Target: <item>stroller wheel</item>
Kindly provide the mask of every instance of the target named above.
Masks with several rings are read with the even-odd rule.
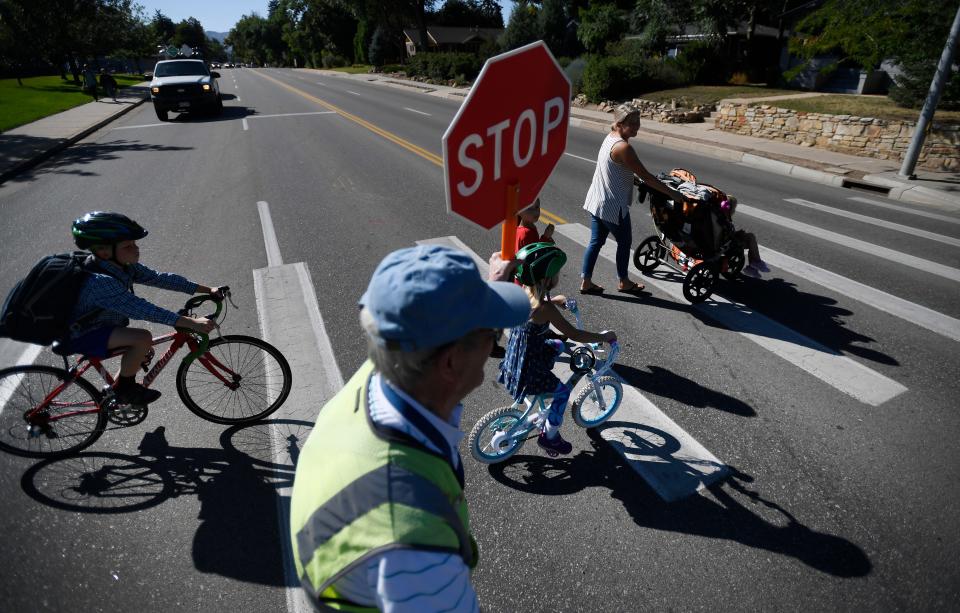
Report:
[[[731,280],[738,278],[746,262],[743,250],[741,249],[732,249],[727,253],[728,263],[728,268],[726,272],[721,273],[726,279]]]
[[[702,302],[710,296],[717,279],[717,274],[716,270],[705,262],[701,262],[695,266],[689,271],[684,279],[683,286],[683,293],[685,298],[690,302],[694,304]]]
[[[650,236],[640,243],[634,252],[633,261],[635,267],[645,274],[650,274],[655,270],[660,263],[659,256],[660,255],[661,243],[658,236]]]

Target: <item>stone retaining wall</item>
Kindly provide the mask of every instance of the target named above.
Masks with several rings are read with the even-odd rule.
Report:
[[[745,135],[760,137],[856,155],[901,161],[908,147],[915,128],[915,123],[852,116],[801,112],[768,105],[749,105],[725,103],[720,106],[714,120],[715,126],[719,129]],[[919,156],[917,167],[932,170],[960,171],[960,126],[942,126],[933,124]]]

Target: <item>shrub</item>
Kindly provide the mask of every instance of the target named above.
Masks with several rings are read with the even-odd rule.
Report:
[[[675,60],[677,66],[681,72],[685,74],[686,79],[689,83],[702,84],[723,84],[727,79],[728,69],[726,65],[725,56],[721,49],[715,44],[706,41],[693,43],[682,48]]]
[[[923,62],[905,62],[900,65],[902,72],[894,78],[894,83],[889,90],[888,97],[900,107],[919,109],[923,106],[936,70],[936,60],[931,59]],[[954,71],[943,88],[937,108],[944,110],[960,110],[960,76]]]
[[[685,74],[671,61],[663,61],[657,58],[645,58],[637,60],[622,56],[590,56],[583,71],[582,82],[582,91],[593,103],[608,99],[618,99],[631,98],[647,92],[682,86],[686,84]]]
[[[342,67],[350,65],[350,62],[344,57],[330,52],[324,51],[322,54],[321,61],[324,68],[331,68]]]
[[[745,85],[750,82],[746,73],[744,72],[735,72],[728,81],[729,84],[736,85]]]
[[[483,63],[484,59],[470,53],[417,53],[410,61],[406,68],[407,74],[411,76],[421,76],[440,81],[453,79],[459,82],[467,82],[476,78]]]

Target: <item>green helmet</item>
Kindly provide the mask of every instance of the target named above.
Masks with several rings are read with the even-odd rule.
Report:
[[[567,258],[566,254],[553,243],[545,242],[540,242],[525,246],[517,252],[516,258],[520,263],[514,275],[517,280],[524,285],[531,286],[542,280],[550,278],[557,275],[566,262]]]
[[[145,237],[149,233],[144,228],[123,214],[99,211],[94,211],[84,215],[73,222],[71,230],[76,245],[83,250],[95,245],[113,245],[128,240],[138,240]]]

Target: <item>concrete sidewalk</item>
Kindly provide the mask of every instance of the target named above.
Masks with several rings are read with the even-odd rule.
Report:
[[[149,99],[148,82],[120,89],[116,103],[110,98],[84,104],[19,127],[0,133],[0,183],[39,163],[128,112]]]
[[[916,180],[908,180],[898,176],[899,162],[850,155],[826,150],[726,132],[716,129],[710,120],[697,124],[668,124],[644,119],[636,140],[743,164],[767,171],[825,184],[856,188],[895,200],[929,205],[946,210],[960,212],[960,173],[918,171]],[[457,88],[412,81],[380,74],[362,74],[352,75],[336,71],[300,69],[333,77],[348,78],[454,99],[463,100],[469,92],[469,88]],[[609,130],[613,114],[584,108],[571,107],[571,125],[603,131]],[[800,93],[798,97],[822,95],[818,93]]]

